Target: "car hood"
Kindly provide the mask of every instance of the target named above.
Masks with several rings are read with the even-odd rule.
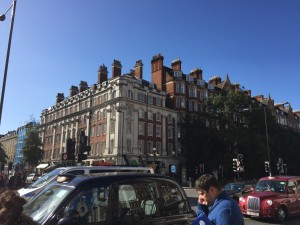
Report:
[[[257,197],[262,198],[260,199],[266,198],[270,198],[275,197],[281,194],[282,193],[277,193],[268,191],[265,191],[261,192],[253,192],[248,195],[248,196]]]

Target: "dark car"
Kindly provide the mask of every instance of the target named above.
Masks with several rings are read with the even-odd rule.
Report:
[[[78,176],[67,174],[58,176],[57,181],[49,185],[30,200],[24,207],[24,212],[41,225],[82,225],[86,224],[121,225],[166,224],[189,225],[195,218],[195,213],[191,208],[186,195],[184,191],[176,181],[169,177],[152,174],[123,174],[109,175],[105,174]]]
[[[254,186],[252,184],[248,184],[244,182],[231,182],[233,183],[229,183],[224,186],[224,189],[228,195],[238,202],[239,201],[239,197],[243,196],[243,195],[248,193],[254,190]]]

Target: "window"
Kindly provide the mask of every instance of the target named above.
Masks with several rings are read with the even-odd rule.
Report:
[[[161,106],[161,98],[158,98],[157,96],[156,100],[156,104],[157,106]]]
[[[92,99],[92,106],[95,106],[96,98],[94,96]]]
[[[156,114],[156,121],[160,122],[161,120],[161,114],[162,113],[158,112]]]
[[[127,140],[126,149],[127,153],[131,153],[131,140]]]
[[[147,144],[147,153],[150,154],[152,152],[153,148],[153,142],[152,141],[148,141]]]
[[[119,187],[118,196],[119,203],[117,204],[118,208],[116,211],[117,214],[116,219],[116,225],[120,219],[119,225],[123,221],[125,216],[128,217],[129,221],[133,220],[134,221],[142,221],[146,216],[157,215],[157,205],[156,207],[157,202],[157,198],[156,187],[154,182],[140,182],[134,183],[129,182],[121,184]],[[131,212],[127,214],[123,212]]]
[[[194,111],[197,112],[198,110],[198,106],[197,101],[194,101]]]
[[[139,111],[139,118],[144,118],[144,112],[141,108]]]
[[[90,129],[90,134],[92,138],[94,135],[94,128],[93,125]]]
[[[127,121],[127,133],[130,134],[132,133],[132,126],[131,121]]]
[[[194,102],[190,101],[189,102],[189,111],[192,111],[193,109],[193,104],[192,103]]]
[[[108,93],[104,94],[104,102],[107,102],[108,100],[108,94],[106,94]]]
[[[103,123],[102,130],[102,135],[106,135],[106,130],[107,126],[106,122],[104,125]]]
[[[107,112],[105,108],[103,111],[103,117],[106,118],[107,118]]]
[[[99,121],[101,118],[101,114],[100,110],[98,111],[97,112],[97,120]]]
[[[99,136],[100,134],[101,125],[97,125],[96,131],[96,135]]]
[[[180,103],[180,98],[178,96],[176,99],[176,108],[180,108],[181,104]]]
[[[116,98],[116,91],[115,89],[112,93],[112,99]]]
[[[173,144],[172,143],[168,143],[167,155],[170,155],[173,151]]]
[[[148,130],[147,128],[148,132],[148,136],[151,136],[152,138],[153,134],[153,124],[148,124]]]
[[[168,139],[172,139],[173,137],[173,131],[172,127],[168,127]]]
[[[98,104],[101,104],[101,96],[98,96]]]
[[[111,139],[110,142],[109,150],[108,154],[113,154],[114,144],[114,139]]]
[[[148,96],[148,104],[153,104],[153,97],[152,96]]]
[[[94,155],[97,156],[100,154],[99,149],[99,142],[96,142],[95,144],[95,148]]]
[[[161,137],[161,126],[160,125],[156,125],[156,137]]]
[[[101,154],[102,156],[105,151],[106,147],[106,141],[102,141],[101,148]]]
[[[111,129],[111,134],[114,134],[115,132],[115,121],[113,120],[111,120],[111,125],[110,123],[111,127],[110,125]]]
[[[171,115],[168,115],[168,124],[171,124],[172,123],[172,119]]]
[[[139,125],[139,135],[144,135],[145,131],[145,123],[140,122]]]
[[[143,102],[145,102],[145,98],[144,97],[145,95],[141,93],[139,93],[138,96],[138,101]]]
[[[142,140],[138,140],[139,154],[143,154],[144,152],[144,141]]]
[[[152,121],[153,119],[153,113],[148,111],[147,113],[148,117],[148,120]]]
[[[162,156],[161,142],[156,142],[156,149],[158,154]]]
[[[132,90],[128,90],[127,93],[127,97],[131,99],[133,99],[133,91]]]
[[[88,190],[84,190],[79,193],[69,202],[65,208],[64,212],[64,216],[74,217],[79,216],[84,221],[88,221],[90,216],[89,211],[93,215],[98,215],[93,217],[93,224],[101,222],[105,222],[107,219],[109,200],[109,196],[110,190],[108,186],[100,185],[96,188],[88,188]],[[78,212],[80,208],[85,211]],[[82,218],[81,216],[82,213]]]

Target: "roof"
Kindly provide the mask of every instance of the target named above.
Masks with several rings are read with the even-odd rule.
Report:
[[[134,173],[126,174],[128,173],[104,174],[104,173],[96,176],[86,175],[82,175],[84,176],[79,175],[75,176],[73,180],[67,184],[65,182],[64,185],[69,186],[73,186],[79,188],[93,185],[97,185],[98,182],[105,183],[115,182],[118,181],[118,182],[126,180],[134,179],[138,179],[143,178],[141,179],[149,178],[153,178],[157,179],[158,178],[176,181],[170,177],[156,174],[148,174]]]
[[[259,179],[262,180],[282,180],[286,181],[290,179],[296,178],[300,178],[300,176],[270,176],[266,177],[263,177]]]

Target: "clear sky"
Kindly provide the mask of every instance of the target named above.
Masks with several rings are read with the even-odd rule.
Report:
[[[294,110],[300,109],[299,89],[300,73],[300,0],[105,0],[17,0],[17,5],[4,102],[0,130],[0,134],[4,134],[21,126],[33,115],[36,120],[40,120],[41,111],[55,104],[57,94],[62,92],[68,97],[71,85],[79,85],[81,79],[91,85],[97,82],[97,71],[100,65],[106,64],[111,78],[111,65],[114,59],[120,60],[123,66],[122,73],[128,73],[140,58],[144,64],[144,79],[151,80],[151,58],[160,52],[164,57],[164,64],[170,67],[172,60],[179,57],[182,62],[182,71],[186,73],[199,66],[203,71],[203,79],[207,81],[214,75],[218,75],[224,80],[227,73],[232,83],[236,82],[248,89],[252,89],[252,96],[263,94],[266,98],[270,94],[276,103],[288,101]],[[11,9],[5,21],[0,23],[0,83],[2,88],[3,77],[9,32]],[[0,0],[0,14],[4,13],[14,0]]]

